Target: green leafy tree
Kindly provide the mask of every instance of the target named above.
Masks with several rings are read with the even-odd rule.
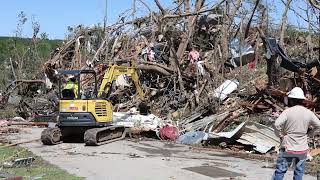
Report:
[[[49,59],[50,53],[52,50],[59,46],[62,41],[60,40],[49,40],[47,33],[41,32],[41,28],[40,23],[36,21],[35,17],[31,17],[32,23],[32,27],[33,33],[32,38],[27,38],[23,36],[23,31],[25,23],[28,21],[27,15],[22,11],[17,16],[18,20],[14,37],[0,37],[0,89],[2,90],[11,82],[16,79],[39,79],[43,78],[43,73],[41,70],[44,62],[45,62]]]

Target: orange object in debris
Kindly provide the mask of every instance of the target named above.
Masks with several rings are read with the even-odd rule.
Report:
[[[313,157],[319,155],[320,153],[320,148],[316,148],[318,149],[313,149],[310,151],[310,155]]]

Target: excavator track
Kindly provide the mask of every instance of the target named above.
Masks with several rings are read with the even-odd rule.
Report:
[[[62,142],[61,139],[62,135],[60,129],[58,128],[46,128],[48,129],[44,129],[41,134],[41,140],[44,145],[53,145],[60,144]]]
[[[98,146],[100,145],[109,143],[114,142],[119,140],[124,139],[128,131],[128,129],[123,126],[111,126],[107,127],[95,128],[87,130],[84,135],[84,139],[85,145],[90,146]]]

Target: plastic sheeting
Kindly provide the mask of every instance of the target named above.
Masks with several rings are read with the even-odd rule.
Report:
[[[223,83],[216,89],[215,89],[214,93],[214,97],[218,98],[222,101],[226,99],[230,93],[231,93],[237,89],[239,85],[239,84],[238,80],[234,79],[232,80],[227,80]]]
[[[206,133],[201,131],[190,131],[192,132],[188,132],[182,135],[178,138],[176,142],[181,144],[192,145],[196,144],[200,144],[204,137],[205,137]]]

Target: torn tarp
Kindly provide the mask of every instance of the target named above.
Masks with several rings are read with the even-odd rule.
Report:
[[[280,144],[279,138],[276,136],[272,128],[257,123],[251,122],[243,122],[235,129],[229,132],[224,132],[216,133],[212,132],[208,134],[208,138],[218,138],[222,137],[231,139],[233,138],[237,138],[236,141],[242,144],[247,145],[252,145],[254,150],[261,153],[266,153],[273,148],[277,148]]]
[[[300,67],[287,57],[281,47],[278,44],[277,49],[278,49],[278,53],[282,59],[281,64],[280,62],[280,66],[290,71],[294,72],[298,72],[300,68]]]
[[[290,71],[294,72],[298,72],[300,68],[300,67],[291,60],[289,58],[284,52],[282,48],[280,47],[275,38],[262,38],[263,42],[264,45],[267,53],[266,54],[266,58],[270,60],[273,60],[270,58],[275,57],[278,55],[281,57],[282,61],[281,60],[280,66]]]

